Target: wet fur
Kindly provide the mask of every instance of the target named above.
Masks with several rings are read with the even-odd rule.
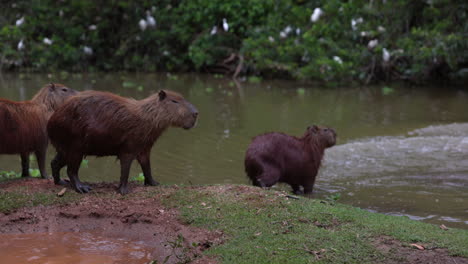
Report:
[[[157,185],[158,183],[152,178],[150,166],[150,152],[153,145],[162,133],[170,126],[182,127],[186,129],[193,127],[196,123],[198,112],[194,106],[177,93],[169,91],[161,91],[141,100],[136,100],[119,96],[108,92],[86,91],[73,98],[55,112],[48,123],[48,130],[51,141],[57,151],[57,155],[51,163],[55,184],[65,184],[60,178],[60,169],[66,165],[68,174],[72,187],[79,192],[87,192],[91,189],[79,181],[78,170],[83,157],[87,155],[102,156],[116,156],[120,159],[121,167],[121,175],[119,191],[122,195],[128,193],[127,185],[129,169],[133,160],[137,159],[143,170],[146,185]]]
[[[245,171],[255,186],[265,187],[269,187],[279,182],[290,184],[296,194],[302,193],[300,186],[304,187],[304,193],[311,193],[313,188],[316,176],[321,164],[325,149],[332,146],[336,143],[336,132],[332,129],[313,126],[307,129],[304,135],[300,138],[280,133],[268,133],[255,137],[252,141],[247,150],[245,160]]]
[[[45,167],[45,157],[48,144],[48,140],[46,128],[47,122],[49,118],[57,107],[63,103],[69,96],[76,94],[77,92],[60,84],[48,84],[41,89],[31,100],[27,101],[17,102],[6,99],[0,99],[0,154],[20,154],[22,162],[22,177],[29,177],[29,157],[30,153],[35,153],[42,178],[47,178]]]

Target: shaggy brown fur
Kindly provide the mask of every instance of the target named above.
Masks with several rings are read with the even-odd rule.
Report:
[[[60,169],[66,165],[68,176],[74,189],[83,194],[90,190],[89,186],[82,184],[78,177],[78,170],[83,157],[87,155],[104,156],[117,156],[121,164],[121,176],[118,191],[122,194],[128,193],[127,185],[130,166],[133,160],[137,159],[141,166],[145,177],[145,185],[157,185],[158,183],[152,178],[150,166],[150,152],[153,145],[160,135],[170,126],[182,127],[188,129],[195,125],[198,114],[196,108],[179,94],[169,91],[161,91],[142,100],[136,100],[122,97],[108,92],[86,91],[74,97],[56,111],[50,119],[47,127],[51,141],[57,151],[57,155],[51,164],[55,184],[66,184],[60,177]]]
[[[308,127],[303,137],[299,138],[280,133],[268,133],[255,137],[247,149],[245,160],[245,170],[248,176],[252,181],[254,185],[262,187],[269,187],[279,182],[284,182],[290,184],[295,194],[301,194],[300,186],[304,187],[304,193],[311,193],[315,180],[325,149],[333,146],[336,142],[336,133],[333,129],[314,126]]]
[[[45,167],[45,160],[48,141],[47,133],[46,129],[47,121],[57,107],[63,103],[69,96],[76,94],[74,90],[66,87],[61,84],[50,84],[43,87],[30,101],[16,102],[0,98],[0,154],[21,154],[22,174],[23,177],[29,177],[29,155],[33,152],[35,153],[42,178],[47,178]]]

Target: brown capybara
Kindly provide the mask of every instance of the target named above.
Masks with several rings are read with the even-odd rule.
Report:
[[[179,94],[174,92],[162,90],[142,100],[136,100],[119,96],[108,92],[88,91],[82,92],[69,100],[53,114],[48,123],[47,128],[51,142],[57,150],[57,154],[51,164],[55,184],[63,185],[67,183],[60,179],[60,169],[67,165],[67,172],[71,185],[77,192],[86,193],[91,190],[89,186],[81,183],[78,177],[78,170],[83,157],[87,155],[102,156],[116,156],[120,160],[121,170],[120,184],[117,190],[122,194],[128,193],[127,185],[131,163],[135,158],[140,163],[145,179],[145,184],[154,186],[159,184],[152,178],[150,166],[150,152],[153,145],[162,133],[170,126],[181,127],[185,129],[192,128],[196,123],[198,112],[196,108]]]
[[[269,187],[279,182],[287,183],[292,186],[294,194],[302,194],[300,186],[304,187],[304,193],[311,193],[313,188],[314,182],[324,154],[324,150],[335,145],[336,141],[336,132],[330,128],[320,127],[314,126],[308,127],[303,137],[299,138],[281,133],[268,133],[255,137],[252,141],[247,150],[245,160],[245,171],[255,186],[265,187]]]
[[[55,84],[51,83],[41,88],[37,94],[29,101],[16,102],[5,99],[0,99],[0,154],[20,154],[21,158],[22,172],[23,177],[29,177],[29,157],[30,153],[34,153],[36,157],[38,165],[42,178],[47,178],[45,167],[45,160],[48,143],[47,131],[46,130],[47,121],[57,107],[61,105],[68,97],[77,93],[76,91],[61,84]]]

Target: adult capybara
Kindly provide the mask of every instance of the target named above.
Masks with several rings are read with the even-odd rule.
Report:
[[[49,121],[47,128],[51,142],[57,150],[57,154],[51,164],[55,184],[66,184],[60,177],[60,169],[66,165],[69,179],[72,186],[77,192],[84,193],[89,191],[90,187],[81,183],[78,177],[78,170],[83,157],[87,155],[104,156],[117,156],[121,165],[121,176],[118,191],[122,194],[128,193],[127,182],[132,161],[136,158],[140,164],[145,178],[145,185],[159,185],[152,177],[150,166],[150,152],[153,145],[158,138],[168,127],[173,126],[189,129],[195,125],[198,114],[197,109],[179,94],[174,92],[162,90],[144,99],[138,100],[122,97],[108,92],[88,91],[82,92],[69,100],[53,114]]]
[[[5,99],[0,99],[0,154],[20,154],[22,167],[22,177],[29,177],[29,157],[30,153],[34,153],[36,157],[38,165],[42,178],[47,178],[45,167],[45,160],[48,141],[47,133],[46,129],[47,121],[57,107],[61,105],[68,97],[77,93],[77,92],[61,84],[55,84],[51,83],[41,88],[37,94],[29,101],[16,102]]]
[[[301,194],[300,186],[304,187],[304,193],[311,193],[315,180],[325,149],[334,146],[336,142],[336,132],[330,128],[320,127],[314,126],[308,127],[303,137],[299,138],[281,133],[268,133],[255,137],[247,149],[245,160],[245,169],[248,176],[252,181],[255,186],[265,187],[269,187],[279,182],[288,183],[293,189],[294,193]]]

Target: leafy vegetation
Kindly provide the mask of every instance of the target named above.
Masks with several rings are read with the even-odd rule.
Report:
[[[28,69],[39,71],[65,70],[72,71],[204,71],[234,75],[238,74],[273,77],[287,77],[328,81],[357,80],[363,82],[400,79],[416,81],[443,78],[459,78],[468,76],[468,23],[468,2],[460,0],[402,0],[388,1],[358,0],[354,1],[334,0],[298,0],[294,1],[256,0],[223,1],[219,0],[103,1],[86,0],[68,1],[38,0],[6,0],[0,13],[0,66],[2,70]]]

